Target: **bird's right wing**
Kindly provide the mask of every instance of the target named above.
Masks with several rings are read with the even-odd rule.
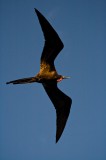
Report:
[[[51,70],[55,68],[53,68],[54,66],[54,61],[56,57],[63,48],[64,46],[61,40],[56,32],[51,25],[43,15],[36,9],[35,10],[35,11],[37,15],[42,29],[44,36],[45,40],[45,44],[43,50],[41,58],[41,67],[45,67],[42,65],[45,65],[51,67],[52,67]],[[48,64],[48,65],[47,65],[46,64]]]
[[[57,84],[55,81],[54,83],[48,84],[43,84],[43,86],[47,94],[54,105],[55,109],[56,109],[56,113],[57,117],[56,122],[57,127],[56,128],[56,144],[57,142],[60,138],[62,134],[64,129],[69,115],[72,102],[71,98],[66,95],[60,90],[58,89]]]

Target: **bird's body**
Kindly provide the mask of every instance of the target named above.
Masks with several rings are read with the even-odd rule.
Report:
[[[56,119],[57,125],[56,138],[56,142],[59,140],[66,124],[69,114],[72,102],[71,98],[66,95],[61,91],[59,90],[57,86],[57,82],[59,82],[64,79],[67,78],[69,78],[58,74],[56,70],[54,65],[54,61],[56,57],[63,48],[64,46],[61,40],[56,32],[50,24],[42,14],[36,9],[35,10],[35,11],[37,15],[43,32],[45,40],[45,43],[41,57],[40,67],[40,71],[39,72],[36,76],[32,77],[15,80],[6,83],[8,84],[12,83],[13,84],[23,84],[37,82],[42,84],[45,90],[53,104],[56,110],[57,120]]]

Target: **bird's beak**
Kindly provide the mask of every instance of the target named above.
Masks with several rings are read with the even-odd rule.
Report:
[[[67,76],[63,76],[63,79],[68,79],[72,77]]]

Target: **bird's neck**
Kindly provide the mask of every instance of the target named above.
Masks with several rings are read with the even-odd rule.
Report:
[[[63,79],[64,78],[60,77],[57,79],[57,82],[61,82]]]

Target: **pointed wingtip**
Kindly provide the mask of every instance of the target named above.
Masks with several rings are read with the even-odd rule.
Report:
[[[36,13],[37,14],[41,13],[35,8],[34,9]]]
[[[62,130],[61,133],[58,134],[58,131],[56,134],[56,145],[60,139],[63,132]],[[64,129],[63,128],[63,130],[64,130]]]
[[[62,127],[61,131],[59,126],[57,129],[56,134],[56,142],[57,144],[60,139],[64,130],[65,126],[63,127]]]
[[[46,18],[39,12],[41,11],[38,11],[35,7],[34,9],[36,14],[37,14],[39,21],[41,21],[43,20],[39,20],[43,18],[44,19]],[[42,22],[40,22],[40,23],[41,23]]]
[[[67,99],[65,103],[66,103],[66,105],[58,109],[56,109],[57,118],[57,122],[55,123],[57,123],[56,136],[56,144],[58,142],[62,135],[66,125],[69,115],[72,101],[71,100],[68,96]]]
[[[61,137],[56,137],[56,144],[57,144],[60,138]]]
[[[34,9],[36,13],[38,11],[35,7]]]

